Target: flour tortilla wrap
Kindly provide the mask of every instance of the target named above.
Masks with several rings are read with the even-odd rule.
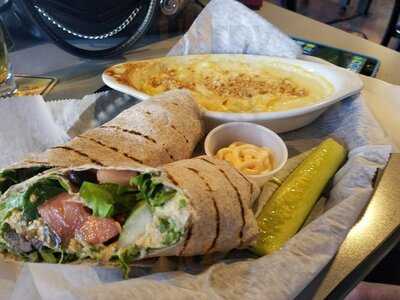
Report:
[[[102,166],[134,166],[141,164],[152,166],[157,166],[174,161],[183,159],[190,158],[195,147],[203,135],[203,128],[199,109],[188,91],[172,91],[142,102],[124,111],[111,121],[99,127],[89,131],[75,138],[65,145],[53,148],[45,152],[43,157],[50,165],[67,167],[93,163]]]
[[[0,199],[0,242],[5,252],[30,261],[67,262],[79,263],[85,261],[103,264],[113,264],[118,263],[125,268],[138,259],[159,256],[190,256],[229,251],[235,248],[243,248],[253,241],[258,231],[255,218],[251,208],[259,193],[258,187],[226,162],[205,156],[171,163],[157,169],[142,166],[138,167],[102,167],[94,164],[64,169],[55,169],[11,187]],[[125,192],[123,199],[129,199],[128,208],[118,212],[119,194],[114,192],[115,200],[108,202],[101,198],[105,191],[118,190],[109,188],[116,182],[106,180],[100,184],[94,181],[86,182],[87,172],[95,172],[98,179],[100,173],[111,172],[122,174],[129,172],[130,185],[122,188]],[[60,209],[59,203],[81,206],[80,210],[75,207],[73,220],[82,219],[81,227],[76,227],[72,238],[64,240],[64,229],[56,227],[60,224],[69,228],[67,217],[56,215],[63,220],[58,225],[48,216],[57,211],[67,215],[66,209]],[[42,198],[49,189],[46,185],[49,179],[61,182],[57,188],[65,188],[60,193],[52,193],[50,198]],[[45,237],[33,232],[30,224],[40,224],[57,242],[48,242]],[[99,225],[91,226],[91,222],[104,222],[114,228],[105,228]],[[113,203],[113,210],[104,210],[104,203]],[[81,234],[82,228],[91,230],[88,235]],[[76,179],[83,174],[84,180],[78,184]],[[28,222],[23,221],[26,214],[31,218]],[[35,188],[39,196],[31,195]],[[17,198],[26,200],[21,202],[13,201]],[[49,253],[55,258],[49,261],[48,257]],[[63,261],[64,257],[74,257],[69,260]],[[126,214],[121,222],[121,213]],[[115,179],[115,174],[109,178]],[[103,228],[99,233],[97,228]]]
[[[0,186],[2,181],[1,173],[6,175],[35,167],[39,167],[36,172],[26,172],[28,176],[16,176],[19,180],[12,178],[8,180],[0,192],[4,192],[10,185],[25,180],[43,170],[52,167],[64,167],[79,166],[87,164],[95,164],[101,166],[135,166],[140,165],[157,166],[178,160],[190,158],[195,147],[203,135],[203,126],[199,109],[188,91],[171,91],[142,102],[124,111],[114,119],[97,128],[88,131],[65,144],[50,149],[43,153],[28,158],[21,164],[9,167],[0,171]]]
[[[169,180],[184,191],[194,211],[192,222],[184,246],[173,254],[187,256],[217,252],[224,252],[234,248],[240,248],[249,244],[255,237],[258,231],[256,222],[251,208],[253,203],[259,194],[259,188],[234,168],[224,161],[207,156],[202,156],[191,159],[179,161],[166,165],[163,169]]]

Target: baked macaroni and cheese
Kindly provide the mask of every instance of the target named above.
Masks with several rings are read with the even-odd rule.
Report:
[[[178,89],[189,89],[198,103],[204,108],[211,111],[230,112],[270,112],[283,111],[310,105],[321,101],[333,93],[333,87],[327,80],[309,72],[300,67],[275,61],[251,61],[246,56],[238,55],[192,55],[194,56],[171,57],[126,63],[111,68],[106,71],[108,75],[112,76],[121,83],[128,85],[139,91],[149,95],[156,95],[169,90]]]

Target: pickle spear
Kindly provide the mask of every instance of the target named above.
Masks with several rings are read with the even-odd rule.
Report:
[[[305,159],[287,178],[266,203],[258,217],[257,221],[260,231],[258,238],[251,250],[260,255],[269,254],[279,249],[299,230],[330,179],[342,164],[346,157],[346,152],[345,148],[334,140],[330,138],[323,142],[310,153]]]

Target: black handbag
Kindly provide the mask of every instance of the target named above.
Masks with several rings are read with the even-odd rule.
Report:
[[[103,58],[120,55],[135,44],[146,32],[157,17],[161,14],[171,17],[178,15],[185,5],[186,0],[63,0],[0,0],[0,8],[2,23],[10,37],[22,37],[22,42],[17,44],[22,45],[45,40],[50,40],[66,51],[75,55],[88,58]]]

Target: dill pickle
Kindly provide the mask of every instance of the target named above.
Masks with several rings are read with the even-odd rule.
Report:
[[[260,231],[258,238],[251,250],[260,255],[269,254],[279,249],[299,230],[330,179],[342,164],[346,157],[346,151],[344,147],[332,139],[327,139],[312,151],[305,159],[287,178],[266,203],[261,212],[257,217],[257,221]]]

